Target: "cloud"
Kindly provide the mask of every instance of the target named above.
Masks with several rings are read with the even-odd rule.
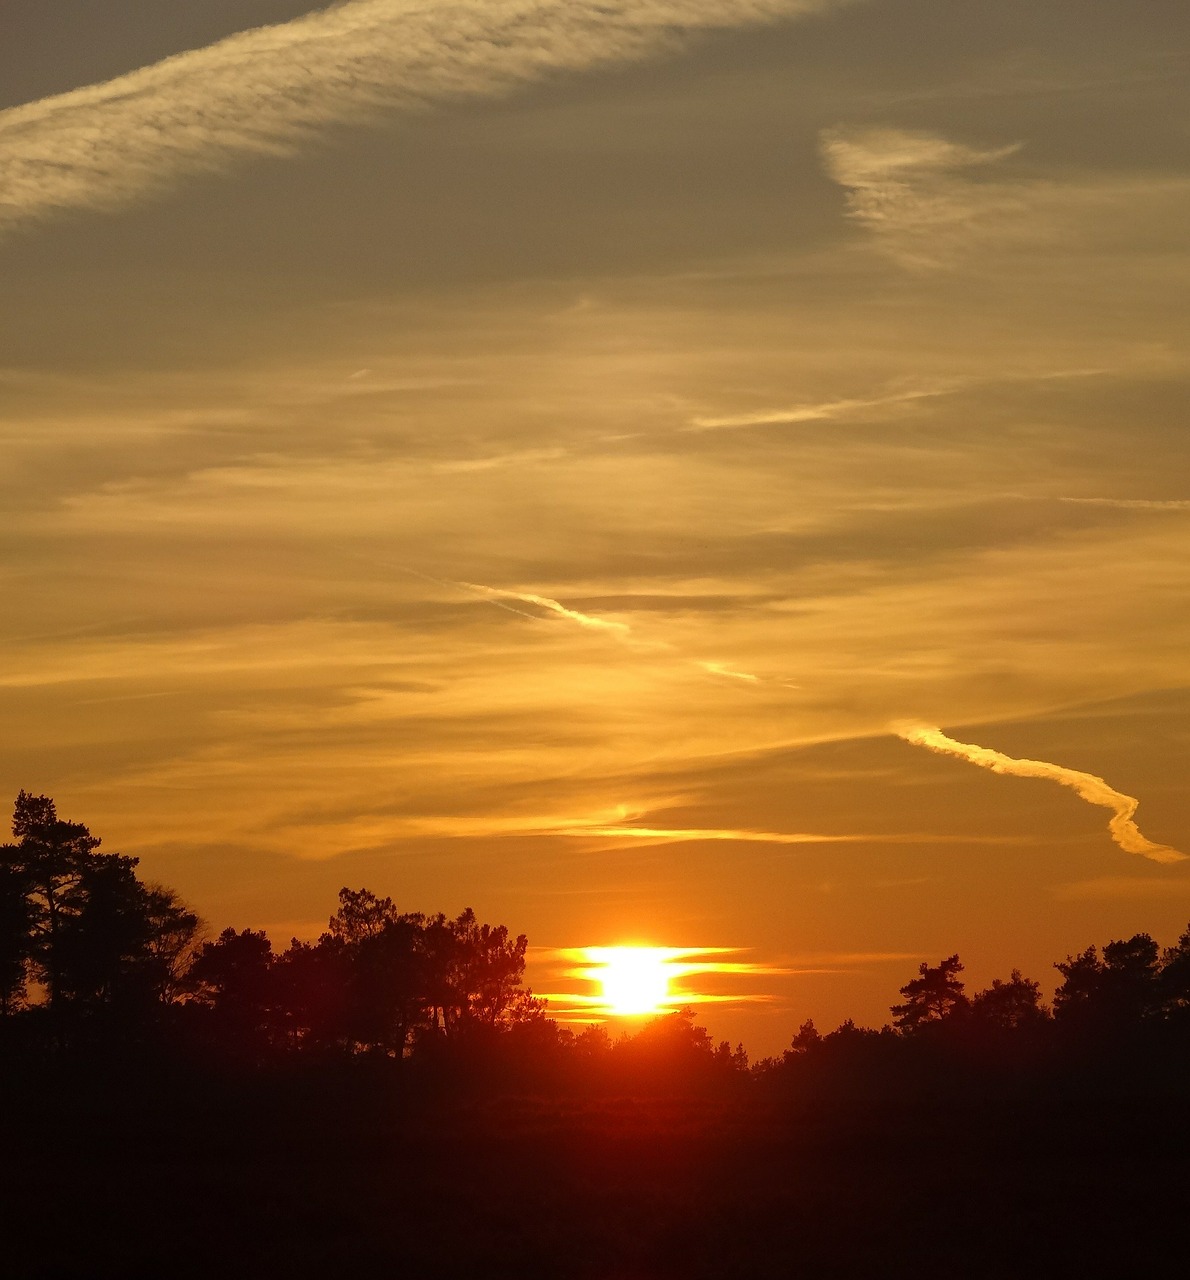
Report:
[[[1190,500],[1178,499],[1165,500],[1151,499],[1132,499],[1105,497],[1084,497],[1060,496],[1057,500],[1063,503],[1089,505],[1134,510],[1175,511],[1190,510]]]
[[[987,148],[968,146],[931,132],[886,128],[851,128],[840,126],[820,133],[820,151],[827,174],[847,191],[847,217],[871,233],[874,245],[904,267],[932,270],[971,261],[973,250],[986,260],[988,253],[1048,251],[1037,259],[1045,271],[1070,258],[1076,247],[1108,258],[1100,269],[1116,270],[1118,259],[1135,267],[1140,247],[1181,255],[1184,251],[1183,225],[1187,183],[1183,173],[1071,170],[1059,179],[1006,171],[1003,162],[1022,150],[1021,142]]]
[[[890,128],[848,129],[839,127],[822,133],[821,150],[829,175],[848,191],[848,216],[878,236],[881,246],[907,266],[938,266],[948,259],[958,245],[1027,208],[1022,186],[975,181],[968,176],[969,171],[993,165],[1019,150],[1019,143],[991,149],[972,148],[931,133]]]
[[[782,844],[852,843],[881,838],[856,835],[834,835],[810,833],[790,833],[755,831],[744,829],[675,829],[629,826],[604,826],[593,825],[561,828],[549,834],[573,836],[593,836],[639,840],[670,841],[731,841]]]
[[[754,674],[732,669],[722,663],[710,661],[700,661],[698,665],[710,674],[750,683],[761,683],[761,678]]]
[[[494,588],[461,581],[459,585],[482,595],[493,603],[499,603],[503,600],[512,599],[537,606],[588,629],[610,632],[626,638],[631,632],[627,624],[595,617],[566,607],[556,600],[541,595]],[[536,617],[530,613],[521,616]]]
[[[541,834],[560,836],[596,836],[606,838],[662,842],[723,841],[788,845],[848,843],[907,844],[962,843],[1006,843],[1004,837],[978,837],[909,833],[830,834],[798,832],[782,832],[729,828],[663,828],[627,825],[577,824],[541,831]]]
[[[696,417],[684,429],[688,431],[702,431],[772,425],[793,425],[805,422],[827,421],[868,411],[947,395],[958,389],[957,385],[948,384],[940,387],[914,389],[876,397],[842,399],[781,409],[715,417]]]
[[[1163,876],[1158,878],[1144,877],[1103,877],[1057,886],[1052,890],[1054,898],[1063,901],[1100,901],[1159,900],[1167,902],[1174,898],[1190,896],[1190,878]]]
[[[892,727],[893,731],[907,742],[943,754],[953,755],[996,773],[1022,777],[1046,778],[1072,789],[1088,803],[1112,810],[1113,815],[1108,824],[1113,840],[1125,851],[1165,864],[1183,861],[1187,855],[1149,840],[1137,829],[1134,817],[1140,801],[1114,790],[1102,778],[1048,762],[1010,757],[992,749],[954,740],[935,727],[921,724],[903,723]]]
[[[455,3],[426,3],[421,0],[351,0],[282,24],[253,29],[110,80],[0,112],[0,232],[72,208],[115,210],[168,189],[184,176],[222,170],[234,160],[292,152],[334,125],[364,122],[390,110],[418,110],[434,103],[502,94],[553,74],[640,59],[661,53],[694,31],[752,25],[822,10],[840,0],[459,0]]]

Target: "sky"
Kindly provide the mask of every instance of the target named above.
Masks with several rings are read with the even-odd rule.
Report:
[[[406,910],[475,912],[529,936],[533,988],[566,991],[566,949],[631,943],[734,956],[728,971],[689,978],[711,1034],[774,1054],[803,1020],[881,1024],[918,965],[960,952],[972,990],[1018,966],[1052,992],[1056,959],[1143,930],[1170,945],[1190,920],[1190,516],[1190,13],[1182,0],[1000,0],[353,0],[325,9],[294,0],[5,0],[0,39],[0,793],[40,792],[194,904],[212,929],[266,927],[277,945],[319,934],[344,884],[390,895]]]

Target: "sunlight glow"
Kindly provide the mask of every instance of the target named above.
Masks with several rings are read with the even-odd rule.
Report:
[[[559,1021],[588,1024],[609,1019],[653,1017],[702,1004],[744,1004],[771,999],[770,995],[755,992],[730,994],[694,990],[689,981],[713,976],[733,978],[780,974],[786,969],[730,958],[741,955],[739,949],[718,947],[659,947],[636,944],[630,945],[545,949],[549,955],[572,966],[558,972],[558,976],[589,985],[586,991],[537,992],[549,1001],[550,1015]]]
[[[671,999],[671,963],[667,951],[657,948],[624,946],[604,949],[604,958],[590,974],[601,984],[604,1003],[611,1013],[622,1016],[656,1014],[669,1006]]]

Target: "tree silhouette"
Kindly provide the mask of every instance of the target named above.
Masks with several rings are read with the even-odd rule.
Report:
[[[200,923],[171,890],[143,884],[136,875],[137,858],[96,852],[100,843],[83,824],[60,821],[52,798],[20,792],[14,807],[13,832],[19,843],[4,846],[0,867],[0,1008],[7,1011],[21,999],[29,971],[43,983],[51,1010],[60,1015],[65,1004],[80,1010],[119,1006],[125,1010],[170,999]]]
[[[440,914],[425,920],[423,935],[427,963],[426,976],[430,1029],[450,1041],[479,1029],[493,1029],[534,1014],[534,1007],[519,999],[528,940],[523,934],[512,940],[506,927],[481,924],[470,907],[453,921]]]
[[[24,1005],[28,967],[31,956],[32,911],[28,896],[28,880],[23,866],[18,860],[19,851],[16,846],[6,845],[0,847],[0,1016],[7,1016]]]
[[[919,967],[919,976],[900,988],[900,993],[905,999],[905,1003],[891,1007],[897,1029],[911,1033],[966,1011],[968,1003],[963,984],[957,976],[964,968],[956,953],[932,967],[923,962]]]
[[[55,1009],[63,995],[63,935],[86,901],[84,878],[93,865],[94,851],[101,842],[83,825],[59,820],[53,800],[45,796],[34,796],[22,790],[15,801],[12,830],[18,841],[13,861],[25,881],[31,933],[30,957],[36,973],[45,984],[51,1009]]]
[[[218,1031],[233,1047],[254,1050],[265,1044],[273,1024],[276,1007],[276,986],[273,980],[274,957],[270,940],[264,932],[246,929],[238,933],[232,928],[227,928],[213,941],[206,941],[196,954],[186,977],[186,983],[196,1002],[212,1010]]]
[[[1159,982],[1162,1007],[1167,1017],[1180,1020],[1190,1017],[1190,926],[1188,926],[1174,946],[1166,949],[1162,957]]]
[[[1161,966],[1158,944],[1149,934],[1138,934],[1127,940],[1109,942],[1103,949],[1101,958],[1095,945],[1055,965],[1065,980],[1054,996],[1055,1017],[1066,1025],[1088,1030],[1097,1029],[1105,1033],[1135,1025],[1159,1012],[1162,1000]]]
[[[1024,977],[1019,969],[1013,969],[1008,980],[994,979],[990,987],[977,993],[971,1003],[971,1012],[976,1025],[993,1032],[1008,1033],[1035,1030],[1045,1024],[1050,1016],[1042,1001],[1040,984]]]
[[[402,1058],[412,1035],[426,1020],[427,959],[424,943],[425,918],[418,913],[399,913],[390,898],[381,899],[366,890],[352,891],[345,888],[340,892],[340,906],[317,950],[336,957],[344,985],[343,1030],[350,1042]]]

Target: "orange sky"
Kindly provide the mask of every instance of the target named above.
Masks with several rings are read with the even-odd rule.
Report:
[[[1190,864],[1151,850],[1189,851],[1190,460],[1187,456],[1190,181],[1185,134],[1189,17],[1182,1],[1023,0],[957,9],[949,0],[353,1],[322,12],[298,0],[7,1],[0,64],[0,476],[4,501],[0,792],[40,791],[192,901],[212,926],[267,926],[278,943],[319,932],[343,884],[373,888],[411,910],[475,911],[530,936],[534,986],[559,991],[558,949],[631,942],[684,949],[727,947],[764,972],[699,975],[701,993],[745,997],[699,1010],[711,1033],[775,1053],[804,1018],[880,1022],[917,964],[960,950],[976,987],[1018,965],[1052,991],[1054,959],[1138,929],[1171,943],[1190,918]],[[965,750],[912,736],[924,724]]]

